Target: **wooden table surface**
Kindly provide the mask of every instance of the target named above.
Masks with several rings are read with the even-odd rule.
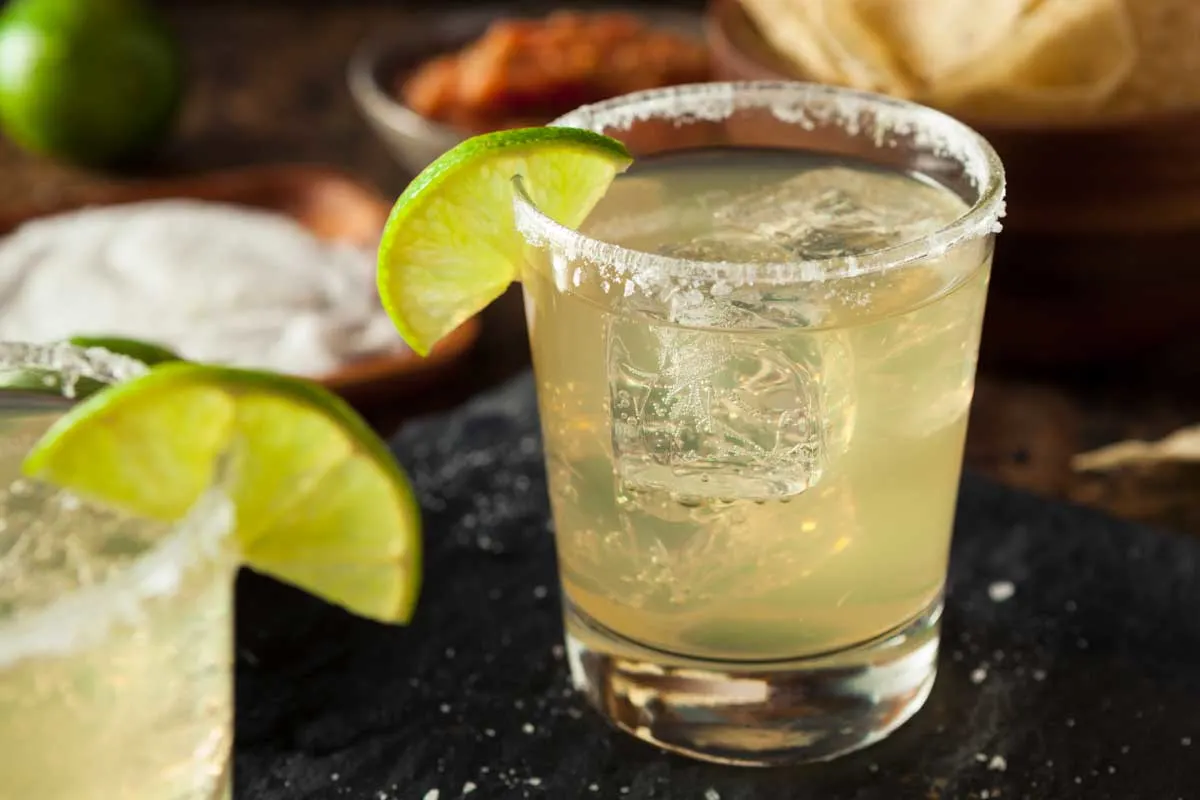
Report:
[[[401,4],[279,6],[230,3],[180,3],[169,12],[189,51],[192,84],[177,135],[149,169],[155,174],[175,174],[251,164],[303,161],[333,165],[371,183],[390,196],[402,190],[407,178],[359,118],[345,87],[344,68],[352,48],[366,35],[404,22]],[[1012,485],[1105,509],[1118,515],[1200,534],[1200,467],[1137,468],[1097,477],[1072,473],[1069,458],[1079,451],[1126,438],[1156,438],[1182,425],[1200,421],[1200,340],[1148,354],[1136,363],[1106,363],[1087,369],[1065,368],[1037,373],[982,364],[967,451],[967,466]],[[369,415],[381,429],[390,429],[406,416],[455,403],[521,369],[529,361],[518,295],[511,293],[485,313],[486,334],[458,377],[419,406],[374,409]],[[81,172],[25,155],[0,139],[0,209],[70,196],[113,178]]]

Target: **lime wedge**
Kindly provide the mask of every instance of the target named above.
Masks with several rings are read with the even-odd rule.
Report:
[[[411,617],[420,583],[420,524],[418,507],[405,476],[375,433],[339,398],[309,382],[266,373],[177,361],[159,365],[144,375],[95,394],[75,406],[51,427],[26,458],[25,473],[132,513],[159,520],[180,520],[215,479],[219,463],[225,462],[228,488],[236,509],[236,535],[244,563],[363,616],[390,622],[406,622]]]
[[[532,200],[552,219],[571,228],[580,225],[617,175],[629,166],[632,157],[620,142],[593,132],[571,128],[546,127],[501,131],[471,138],[454,147],[425,169],[397,200],[384,229],[379,250],[378,289],[384,306],[405,341],[418,353],[425,356],[435,343],[499,296],[517,278],[524,245],[512,217],[513,176],[521,175]]]
[[[181,360],[181,357],[169,349],[157,344],[129,338],[110,336],[74,336],[68,342],[76,347],[87,348],[98,347],[119,355],[127,356],[150,366],[169,361]]]

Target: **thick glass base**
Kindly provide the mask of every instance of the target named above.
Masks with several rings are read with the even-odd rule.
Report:
[[[566,602],[566,640],[573,683],[611,723],[643,740],[684,755],[725,764],[764,766],[830,759],[880,741],[921,709],[934,684],[942,602],[940,597],[918,616],[880,637],[841,651],[792,660],[751,663],[690,659],[644,647],[611,632]]]

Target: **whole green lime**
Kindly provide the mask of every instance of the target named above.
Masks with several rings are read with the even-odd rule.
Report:
[[[153,10],[137,0],[14,0],[0,12],[0,128],[19,145],[32,151],[84,165],[100,166],[135,158],[156,144],[169,131],[182,95],[182,61],[178,43]]]

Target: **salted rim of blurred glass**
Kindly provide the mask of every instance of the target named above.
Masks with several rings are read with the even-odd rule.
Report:
[[[628,280],[643,286],[663,281],[746,286],[783,286],[875,274],[936,257],[965,242],[998,232],[1004,209],[1005,178],[1001,159],[983,136],[953,117],[925,106],[878,94],[803,82],[750,81],[692,84],[639,92],[582,107],[555,120],[550,126],[582,128],[600,133],[622,130],[649,120],[721,122],[743,110],[769,110],[778,120],[806,129],[817,123],[838,125],[853,137],[872,137],[880,148],[887,147],[888,135],[912,137],[914,145],[960,165],[978,197],[967,212],[949,224],[914,241],[858,255],[783,262],[703,261],[643,252],[593,238],[557,222],[541,211],[526,191],[521,176],[514,177],[514,214],[519,231],[533,244],[547,246],[571,262],[588,262],[604,268],[606,281]]]
[[[65,656],[104,640],[115,625],[141,625],[145,618],[144,604],[154,598],[169,596],[178,591],[186,574],[203,564],[216,561],[223,555],[234,524],[233,508],[227,493],[216,485],[201,496],[181,522],[162,523],[166,529],[163,536],[99,583],[75,587],[36,608],[26,611],[19,610],[0,622],[0,670],[31,656]],[[0,343],[0,373],[29,369],[47,370],[113,384],[144,374],[148,368],[141,362],[97,348],[84,349],[65,344]],[[47,394],[63,395],[48,386]],[[0,396],[10,390],[0,388]]]

